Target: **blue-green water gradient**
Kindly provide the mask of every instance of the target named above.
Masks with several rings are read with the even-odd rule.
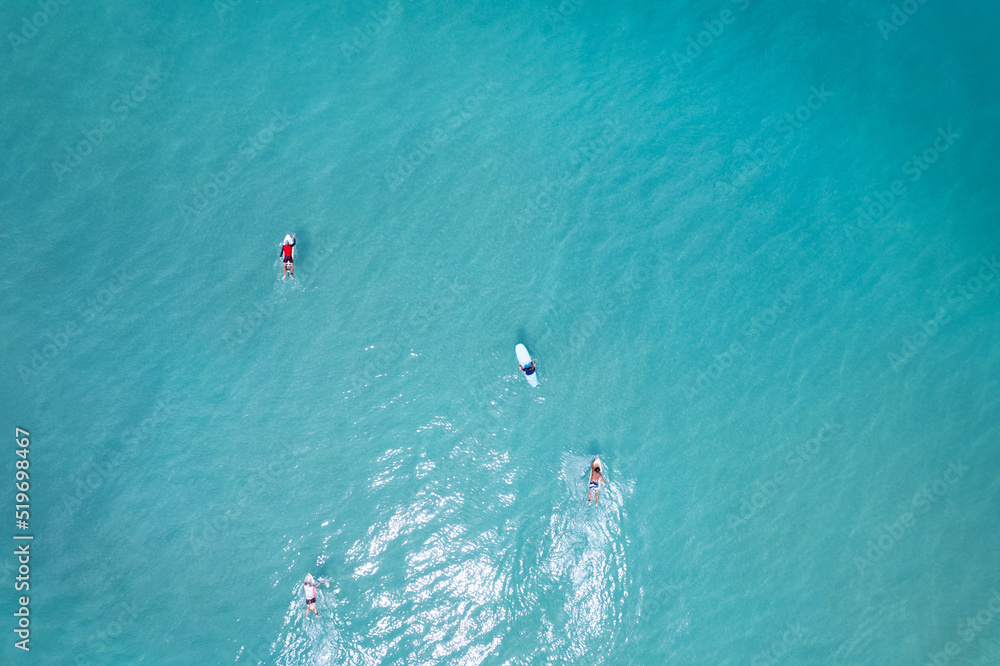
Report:
[[[996,3],[725,0],[671,3],[373,1],[354,3],[201,2],[104,4],[4,2],[0,70],[0,232],[7,253],[0,334],[1,466],[3,664],[869,664],[994,663],[1000,658],[998,482],[1000,431],[1000,197],[1000,58]],[[15,648],[14,429],[31,431],[31,652]],[[588,508],[585,475],[594,454],[605,460],[610,487]],[[295,280],[281,280],[277,244],[292,231],[298,240]],[[304,619],[301,581],[307,572],[322,579],[318,618]],[[536,356],[541,386],[531,390],[515,366],[518,341]]]

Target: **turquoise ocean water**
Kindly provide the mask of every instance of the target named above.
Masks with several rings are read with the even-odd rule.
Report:
[[[687,2],[270,2],[94,3],[57,0],[2,3],[0,232],[9,262],[0,275],[3,451],[0,661],[6,664],[1000,664],[1000,451],[1000,192],[1000,58],[997,3],[726,0]],[[15,647],[14,427],[31,431],[31,652]],[[611,489],[588,509],[585,472],[595,453],[605,460]],[[301,581],[307,572],[323,578],[318,619],[304,620]],[[515,343],[524,341],[537,360],[541,387],[531,390],[516,368]],[[296,280],[281,281],[277,244],[297,232]]]

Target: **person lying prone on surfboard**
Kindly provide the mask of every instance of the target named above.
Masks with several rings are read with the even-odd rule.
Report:
[[[535,361],[532,359],[530,366],[522,366],[521,369],[526,375],[532,375],[535,371]]]
[[[288,243],[288,237],[286,236],[285,242],[282,246],[281,253],[283,264],[283,278],[284,280],[290,269],[292,278],[294,278],[294,264],[293,249],[295,245],[295,234],[293,233],[291,237],[291,243]]]
[[[314,613],[314,614],[318,619],[318,613],[316,605],[317,593],[317,583],[310,574],[307,573],[303,586],[306,604],[306,618],[308,618],[308,614],[311,609]]]
[[[601,460],[596,456],[591,466],[591,472],[588,490],[588,505],[593,498],[596,507],[599,501],[599,482],[603,482],[607,486],[607,482],[604,478],[601,471]]]

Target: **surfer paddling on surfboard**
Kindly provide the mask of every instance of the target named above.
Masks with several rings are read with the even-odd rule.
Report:
[[[519,368],[525,375],[530,385],[534,387],[538,387],[538,378],[535,373],[536,367],[534,359],[530,355],[526,348],[523,344],[517,344],[515,349]]]
[[[318,612],[316,607],[317,591],[316,589],[317,585],[311,574],[307,574],[303,586],[306,602],[306,618],[308,618],[308,614],[311,609],[314,613],[316,618],[318,616]]]
[[[281,256],[283,264],[283,279],[285,279],[290,271],[292,279],[294,279],[294,259],[295,233],[290,236],[286,235],[281,248]]]
[[[599,503],[599,483],[602,482],[607,486],[607,482],[602,475],[602,464],[598,456],[592,461],[588,493],[588,505],[593,498],[595,506]]]

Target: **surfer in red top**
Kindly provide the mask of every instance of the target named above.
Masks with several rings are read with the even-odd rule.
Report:
[[[293,233],[291,237],[291,244],[287,243],[287,235],[285,244],[283,244],[282,249],[283,273],[283,279],[285,279],[290,271],[291,276],[294,280],[294,269],[293,248],[295,244],[295,234]]]

